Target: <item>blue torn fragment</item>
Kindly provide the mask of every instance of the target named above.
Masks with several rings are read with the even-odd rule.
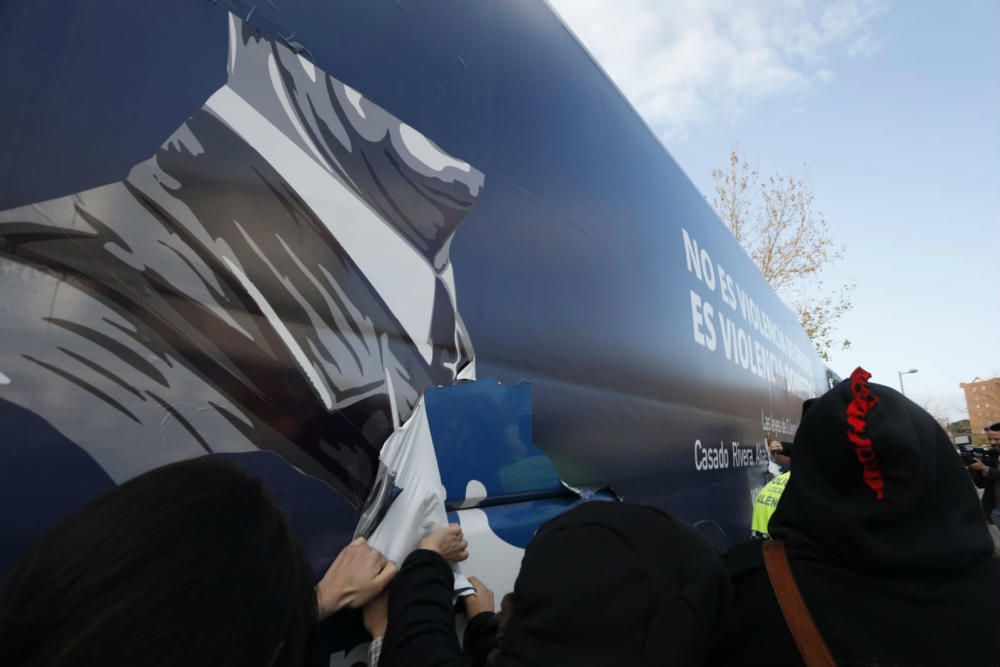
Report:
[[[427,390],[423,396],[448,507],[458,508],[467,500],[466,493],[468,481],[475,480],[484,485],[489,502],[521,498],[564,494],[565,490],[553,463],[531,440],[531,386],[527,383],[504,387],[492,378],[473,382],[464,382],[452,386]]]

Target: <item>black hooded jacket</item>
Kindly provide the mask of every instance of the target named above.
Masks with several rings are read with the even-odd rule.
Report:
[[[703,665],[732,603],[732,592],[722,561],[710,545],[693,529],[657,509],[614,502],[588,502],[544,524],[527,547],[515,588],[512,607],[496,661],[497,667],[694,667]],[[379,667],[466,667],[484,664],[497,628],[487,612],[472,619],[465,634],[466,656],[459,649],[451,610],[452,580],[449,566],[434,552],[419,550],[409,556],[389,588],[389,621]]]
[[[1000,664],[1000,562],[991,558],[992,544],[970,480],[947,436],[928,413],[889,387],[867,383],[867,373],[861,369],[818,400],[803,418],[796,437],[793,473],[770,524],[772,536],[785,541],[792,569],[807,606],[838,664],[887,667],[994,666]],[[720,643],[716,665],[803,665],[780,611],[763,566],[760,542],[738,545],[725,556],[736,594],[736,613],[727,639]]]
[[[624,503],[588,502],[544,524],[528,546],[515,585],[512,609],[499,650],[497,667],[638,667],[702,665],[716,637],[723,617],[731,605],[731,590],[721,560],[709,544],[693,529],[657,509]]]

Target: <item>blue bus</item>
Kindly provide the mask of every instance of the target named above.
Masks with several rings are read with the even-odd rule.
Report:
[[[423,428],[435,466],[428,489],[464,527],[472,548],[466,568],[501,594],[511,587],[523,548],[539,524],[594,493],[662,507],[697,526],[721,549],[748,536],[752,496],[766,479],[766,440],[793,437],[802,400],[820,394],[837,379],[816,354],[804,332],[678,165],[582,45],[542,0],[473,1],[211,0],[11,0],[0,6],[0,92],[0,434],[0,576],[57,522],[113,486],[162,464],[198,456],[227,457],[263,478],[283,503],[319,574],[352,537],[378,490],[388,488],[383,444]],[[357,620],[335,620],[322,634],[324,664],[354,664],[360,640]],[[405,487],[393,506],[406,513]]]

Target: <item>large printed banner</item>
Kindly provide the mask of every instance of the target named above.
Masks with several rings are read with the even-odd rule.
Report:
[[[124,181],[0,213],[5,316],[16,325],[16,338],[3,341],[4,398],[31,408],[72,437],[117,482],[164,463],[204,453],[273,450],[308,473],[328,482],[355,507],[366,498],[381,443],[410,415],[422,391],[474,374],[472,346],[458,311],[448,250],[451,237],[483,189],[483,173],[442,151],[422,135],[284,46],[232,16],[229,23],[228,81],[167,138],[153,156],[133,167]],[[117,423],[115,440],[106,438],[106,422]],[[83,404],[90,422],[78,420]]]

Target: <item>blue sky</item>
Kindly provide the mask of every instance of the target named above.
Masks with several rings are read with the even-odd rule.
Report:
[[[905,379],[907,393],[938,416],[966,417],[960,382],[1000,375],[1000,1],[973,0],[962,3],[868,0],[736,2],[721,0],[551,0],[557,10],[621,88],[702,192],[711,193],[711,169],[725,165],[730,149],[737,146],[765,175],[778,171],[807,176],[835,239],[845,246],[845,258],[825,274],[827,284],[856,283],[853,310],[845,316],[837,334],[852,341],[851,350],[834,352],[831,366],[844,376],[859,364],[872,371],[874,381],[898,387],[897,370],[920,369]]]

